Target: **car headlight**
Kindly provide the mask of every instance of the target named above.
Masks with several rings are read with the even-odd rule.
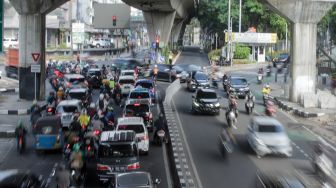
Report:
[[[257,144],[262,146],[266,146],[262,140],[256,137],[255,140]]]
[[[220,107],[220,103],[219,102],[215,104],[215,107]]]
[[[199,103],[198,103],[195,101],[193,102],[196,107],[199,107],[200,106]]]

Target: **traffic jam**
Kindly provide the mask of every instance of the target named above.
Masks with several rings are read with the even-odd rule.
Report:
[[[43,153],[50,150],[61,150],[63,161],[55,175],[58,187],[80,186],[84,185],[87,177],[88,171],[93,169],[98,180],[104,185],[111,187],[155,187],[162,181],[158,178],[154,179],[149,172],[141,171],[142,164],[139,159],[144,155],[149,155],[151,143],[161,146],[165,142],[166,132],[164,125],[156,125],[155,121],[160,117],[154,111],[160,99],[156,83],[157,65],[151,67],[129,59],[119,59],[112,62],[86,62],[81,65],[77,63],[65,63],[49,62],[47,66],[47,76],[53,91],[48,92],[46,108],[40,106],[34,101],[30,116],[35,142],[36,153]],[[20,147],[20,152],[24,152],[25,142]]]

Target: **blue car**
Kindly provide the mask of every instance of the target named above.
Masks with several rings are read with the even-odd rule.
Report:
[[[149,90],[151,99],[152,99],[152,102],[156,102],[156,89],[154,81],[151,79],[138,79],[135,84],[135,88],[139,87],[137,86],[142,86],[140,87],[145,88]]]
[[[38,150],[53,150],[62,149],[64,144],[64,137],[63,135],[61,121],[60,117],[56,116],[45,116],[47,117],[43,117],[39,118],[33,130],[35,137],[35,149]]]

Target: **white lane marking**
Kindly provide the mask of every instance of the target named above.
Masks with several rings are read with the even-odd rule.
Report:
[[[49,176],[47,180],[46,185],[49,185],[52,180],[52,179],[55,175],[57,166],[58,166],[58,163],[55,163]]]
[[[8,145],[11,145],[8,147],[10,148],[5,151],[4,150],[4,154],[1,156],[0,160],[0,163],[2,163],[6,157],[7,157],[9,153],[12,149],[15,144],[13,143],[15,143],[15,139],[12,139],[8,142],[12,142]]]
[[[169,169],[170,169],[168,162],[167,155],[168,155],[166,150],[167,148],[166,149],[166,144],[163,143],[162,146],[163,156],[165,168],[166,178],[167,178],[168,188],[172,188],[173,187],[172,184],[172,179],[171,174]]]
[[[192,156],[191,153],[188,142],[187,143],[186,136],[183,129],[181,120],[176,110],[175,112],[176,116],[180,126],[183,139],[184,143],[185,143],[186,147],[189,157],[192,168],[194,172],[197,183],[199,187],[199,188],[203,188],[202,184],[199,177],[195,164]],[[173,105],[175,109],[177,109],[175,104],[173,99],[172,101],[172,105]]]

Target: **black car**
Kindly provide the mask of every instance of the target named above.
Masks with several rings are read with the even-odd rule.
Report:
[[[203,88],[197,90],[195,95],[193,95],[192,107],[192,111],[195,113],[203,113],[219,115],[220,111],[220,107],[219,98],[218,99],[217,94],[214,90],[210,89],[203,89]]]
[[[283,53],[281,54],[277,57],[273,59],[273,67],[281,68],[286,67],[289,63],[290,58],[289,54],[285,53]]]
[[[157,76],[157,80],[164,81],[172,82],[173,81],[176,79],[176,72],[175,70],[170,68],[170,65],[164,64],[157,64],[158,72]],[[152,77],[153,73],[154,65],[151,65],[151,72],[150,74]]]
[[[106,182],[110,180],[115,174],[125,172],[136,170],[140,168],[139,159],[139,151],[137,145],[136,133],[133,131],[126,130],[128,131],[105,131],[101,133],[98,149],[97,164],[97,174],[100,181]]]
[[[257,173],[256,184],[256,188],[306,188],[306,187],[303,182],[299,178],[294,175],[290,174],[286,174],[275,172],[259,172]]]
[[[191,77],[187,80],[187,87],[189,91],[194,91],[198,88],[210,88],[210,85],[208,76],[204,73],[200,71],[194,71],[191,73]]]
[[[159,185],[160,181],[161,180],[157,179],[153,180],[150,174],[151,173],[138,171],[138,172],[121,173],[116,175],[111,181],[111,184],[113,188],[128,188],[132,187],[151,188],[155,188],[158,183]]]
[[[14,169],[12,170],[6,170],[0,171],[0,187],[3,188],[8,188],[6,187],[15,188],[22,188],[20,187],[29,188],[42,188],[46,187],[46,180],[45,182],[42,176],[37,176],[31,172],[27,170],[20,170]]]
[[[89,84],[94,88],[100,88],[101,84],[102,84],[101,71],[100,69],[96,68],[90,68],[87,73],[86,79],[87,78]]]
[[[234,91],[238,97],[242,97],[245,98],[247,93],[250,91],[249,84],[246,78],[237,76],[231,76],[229,79],[229,91]]]

